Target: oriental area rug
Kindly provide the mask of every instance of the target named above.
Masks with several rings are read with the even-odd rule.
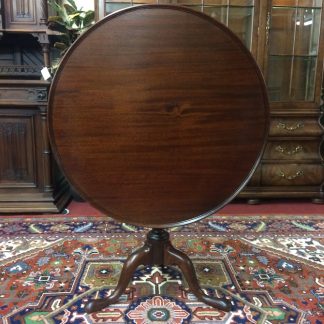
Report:
[[[172,266],[138,267],[127,289],[118,302],[96,313],[86,314],[84,310],[85,305],[90,299],[101,298],[110,295],[117,283],[124,260],[136,248],[141,246],[148,230],[125,224],[120,224],[107,217],[99,216],[35,216],[25,217],[13,216],[0,218],[0,323],[117,323],[152,324],[165,323],[173,324],[188,323],[309,323],[320,324],[324,322],[324,215],[223,215],[219,214],[190,225],[170,229],[172,242],[175,247],[185,252],[193,261],[201,287],[207,294],[231,299],[233,310],[227,313],[210,307],[199,301],[190,293],[179,269]]]

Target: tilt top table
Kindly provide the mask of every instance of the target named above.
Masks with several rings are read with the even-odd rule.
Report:
[[[103,212],[119,221],[152,228],[143,247],[131,254],[124,265],[118,285],[112,295],[107,298],[90,302],[85,309],[89,312],[97,311],[117,301],[128,284],[135,269],[141,264],[174,264],[180,267],[192,291],[203,302],[220,309],[230,310],[230,300],[208,296],[200,289],[193,266],[189,258],[171,245],[168,233],[164,228],[183,225],[199,220],[218,210],[231,200],[247,182],[255,169],[263,151],[268,130],[269,117],[266,90],[262,76],[252,56],[237,37],[224,26],[207,16],[187,8],[168,5],[146,5],[132,7],[107,16],[79,37],[62,60],[51,86],[49,104],[49,132],[54,153],[63,172],[82,197]]]

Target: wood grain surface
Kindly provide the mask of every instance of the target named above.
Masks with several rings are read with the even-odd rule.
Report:
[[[106,214],[120,221],[150,227],[166,227],[183,224],[198,220],[219,209],[232,199],[245,184],[258,163],[267,136],[269,119],[267,97],[263,79],[257,66],[249,52],[233,33],[212,18],[186,8],[167,5],[147,5],[133,7],[108,16],[99,22],[77,40],[64,58],[53,81],[50,93],[49,130],[53,149],[66,176],[83,197]]]

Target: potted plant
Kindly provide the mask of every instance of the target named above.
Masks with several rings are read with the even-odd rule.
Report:
[[[52,60],[52,65],[51,69],[52,74],[55,73],[61,58],[76,39],[95,22],[94,19],[95,15],[93,10],[83,10],[83,8],[78,8],[74,0],[66,0],[59,2],[56,0],[49,0],[48,2],[50,6],[56,14],[48,17],[48,28],[50,31],[50,39],[52,46],[58,54],[54,54],[54,58]]]

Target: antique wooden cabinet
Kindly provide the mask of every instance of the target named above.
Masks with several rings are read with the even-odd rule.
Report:
[[[47,28],[48,6],[46,0],[2,0],[1,16],[2,24],[0,27],[0,33],[28,33],[36,37],[41,46],[44,59],[44,66],[50,66],[49,55],[49,41],[47,33]]]
[[[311,198],[314,202],[323,203],[323,154],[322,150],[323,134],[322,116],[320,108],[323,77],[324,22],[323,15],[323,0],[293,0],[287,1],[277,0],[268,1],[261,14],[265,26],[262,32],[260,43],[260,55],[259,59],[266,80],[271,108],[271,114],[270,137],[260,166],[254,177],[241,196],[254,199],[265,197],[283,198],[281,197]]]
[[[261,162],[251,181],[241,193],[240,197],[247,199],[250,203],[256,203],[262,198],[309,198],[318,203],[323,203],[323,183],[324,177],[322,145],[323,147],[323,130],[321,110],[321,88],[323,77],[324,31],[323,0],[178,0],[98,0],[97,5],[97,19],[119,9],[132,5],[148,3],[169,3],[187,6],[210,15],[230,28],[244,43],[251,51],[264,75],[268,90],[271,109],[271,120],[269,140]]]
[[[37,80],[19,80],[0,80],[0,157],[0,212],[58,212],[63,208],[70,196],[67,184],[58,169],[52,157],[47,132],[47,97],[49,82]]]
[[[43,213],[58,212],[63,208],[70,197],[69,187],[60,173],[52,156],[47,133],[47,97],[50,83],[41,79],[40,69],[45,66],[49,65],[48,43],[46,31],[47,5],[46,1],[32,0],[22,1],[18,0],[10,1],[4,0],[1,4],[1,19],[2,25],[0,43],[0,213],[15,213],[38,212]]]

